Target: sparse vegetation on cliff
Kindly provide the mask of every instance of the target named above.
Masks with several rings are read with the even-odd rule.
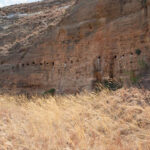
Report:
[[[144,70],[148,68],[148,66],[144,60],[142,59],[137,61],[139,62],[138,63],[142,70],[143,69]]]
[[[135,75],[134,71],[130,71],[130,79],[132,84],[137,84],[140,78],[138,75]]]
[[[136,49],[135,52],[138,56],[139,55],[141,54],[141,50],[140,49]]]
[[[45,150],[149,150],[150,148],[150,91],[142,90],[133,88],[129,89],[121,89],[111,93],[109,90],[104,90],[100,93],[82,93],[78,95],[57,96],[44,98],[42,97],[34,97],[29,100],[24,96],[18,96],[0,95],[0,150],[10,149],[11,150]]]
[[[43,95],[49,95],[54,96],[54,95],[56,91],[57,90],[53,88],[49,90],[44,92]]]

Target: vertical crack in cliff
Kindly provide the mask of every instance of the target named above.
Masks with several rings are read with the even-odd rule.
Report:
[[[115,63],[116,55],[115,55],[111,53],[110,55],[111,57],[110,56],[109,69],[109,78],[112,79],[114,78],[114,73]]]
[[[120,4],[120,13],[122,16],[123,12],[123,6],[125,2],[124,0],[119,0]]]
[[[142,7],[143,9],[144,7],[144,14],[146,18],[148,15],[147,0],[143,0],[141,1]]]
[[[146,34],[149,30],[148,23],[148,13],[147,0],[141,0],[142,9],[144,9],[144,15],[145,19],[144,17],[145,21],[144,23],[144,27]]]

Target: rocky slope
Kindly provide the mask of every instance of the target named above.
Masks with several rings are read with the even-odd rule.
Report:
[[[0,37],[0,53],[3,55],[7,55],[12,48],[12,50],[18,47],[22,49],[23,47],[32,46],[33,44],[30,39],[34,39],[36,38],[49,27],[52,26],[56,26],[61,20],[64,17],[66,10],[74,4],[74,1],[63,0],[59,1],[54,0],[48,0],[50,1],[46,1],[28,4],[14,5],[14,6],[2,8],[0,12],[0,28],[1,32]]]
[[[83,89],[92,89],[95,82],[100,81],[107,80],[111,78],[127,85],[131,85],[131,83],[137,83],[145,73],[145,70],[149,69],[150,63],[150,48],[149,27],[150,15],[149,11],[150,5],[150,0],[107,0],[103,1],[97,0],[48,0],[36,3],[19,5],[2,8],[0,11],[0,67],[0,87],[3,89],[12,89],[18,92],[30,91],[38,93],[43,92],[50,89],[55,88],[58,93],[69,92],[69,93],[81,91]]]

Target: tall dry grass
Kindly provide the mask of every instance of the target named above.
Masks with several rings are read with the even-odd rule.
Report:
[[[16,96],[0,95],[0,150],[150,150],[150,91],[145,91],[132,88],[130,89],[121,89],[115,92],[112,92],[105,90],[100,93],[87,93],[85,92],[75,96],[70,95],[66,96],[59,96],[43,98],[35,97],[29,100],[24,96]]]

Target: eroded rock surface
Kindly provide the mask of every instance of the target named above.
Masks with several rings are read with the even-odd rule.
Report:
[[[41,93],[54,87],[58,93],[73,93],[85,89],[92,90],[94,81],[100,81],[107,80],[111,78],[121,82],[125,85],[130,85],[137,82],[145,76],[145,70],[148,70],[150,65],[150,38],[149,34],[150,24],[150,0],[104,0],[49,0],[30,4],[25,4],[1,8],[0,13],[0,88],[3,89],[13,90],[19,92],[25,92]]]

